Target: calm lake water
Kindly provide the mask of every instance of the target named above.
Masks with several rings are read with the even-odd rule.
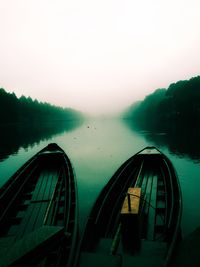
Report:
[[[80,228],[84,225],[88,213],[100,191],[109,179],[121,164],[131,156],[146,146],[151,145],[155,145],[170,158],[176,169],[178,174],[182,190],[183,202],[182,230],[184,236],[191,232],[200,225],[200,159],[199,150],[195,138],[199,140],[199,136],[196,134],[189,137],[175,132],[173,134],[159,133],[154,133],[146,131],[136,131],[133,126],[129,126],[127,122],[115,119],[108,119],[106,120],[90,120],[86,121],[81,125],[77,125],[72,122],[61,126],[56,125],[52,125],[36,127],[34,129],[23,127],[13,129],[11,127],[2,127],[0,137],[0,186],[28,159],[50,142],[55,142],[63,148],[71,160],[77,180],[78,188],[79,208]]]

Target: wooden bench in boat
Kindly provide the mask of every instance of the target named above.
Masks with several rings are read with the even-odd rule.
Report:
[[[64,228],[60,227],[52,226],[43,226],[29,234],[24,237],[18,241],[14,243],[9,245],[4,253],[1,258],[0,267],[13,266],[28,266],[30,260],[31,258],[31,263],[36,262],[36,263],[45,257],[52,249],[60,244],[65,237]]]
[[[140,199],[141,195],[141,188],[129,188],[123,204],[122,207],[120,216],[121,220],[121,225],[122,245],[124,250],[128,252],[134,253],[134,251],[139,249],[140,245],[140,236],[139,215]]]
[[[141,188],[129,188],[121,210],[121,215],[138,215],[139,211],[140,200],[141,194]]]

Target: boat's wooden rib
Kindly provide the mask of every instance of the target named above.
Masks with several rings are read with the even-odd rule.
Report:
[[[53,227],[50,229],[56,229],[59,227],[63,229],[62,234],[64,236],[55,242],[57,236],[61,234],[46,235],[43,242],[41,238],[41,244],[37,244],[35,247],[30,244],[30,248],[26,249],[31,256],[36,251],[41,257],[34,256],[31,262],[32,266],[71,266],[73,259],[77,236],[77,194],[76,183],[71,162],[63,150],[56,144],[49,144],[23,165],[8,181],[0,190],[0,256],[4,247],[9,248],[7,258],[10,260],[4,261],[4,266],[20,266],[31,266],[25,251],[21,251],[23,246],[23,242],[27,243],[27,240],[30,240],[29,236],[42,231],[47,232],[45,227]],[[20,253],[15,255],[16,261],[12,258],[14,247],[20,248]],[[38,253],[38,248],[40,248],[40,253]],[[37,262],[42,260],[42,263]],[[51,239],[55,241],[50,242]]]
[[[181,234],[180,226],[182,206],[180,186],[176,173],[169,159],[154,147],[147,147],[126,161],[117,171],[103,189],[96,201],[90,213],[77,255],[78,263],[75,264],[80,267],[101,266],[101,256],[107,260],[107,266],[120,266],[124,267],[135,266],[168,266],[176,243]]]

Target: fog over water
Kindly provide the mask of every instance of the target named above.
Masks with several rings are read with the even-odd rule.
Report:
[[[200,40],[199,30],[200,26],[199,10],[200,6],[199,0],[170,0],[166,1],[150,0],[133,1],[111,0],[94,1],[92,0],[78,1],[60,0],[56,1],[46,0],[17,0],[1,1],[0,32],[1,36],[0,51],[1,64],[0,69],[0,85],[10,92],[14,92],[19,96],[24,95],[57,105],[74,108],[87,112],[97,114],[115,112],[122,109],[158,88],[168,87],[170,83],[183,79],[188,79],[199,74],[200,52],[199,54]]]

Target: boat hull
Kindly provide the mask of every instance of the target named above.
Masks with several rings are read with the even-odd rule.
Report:
[[[41,260],[44,266],[70,266],[72,261],[77,232],[77,194],[76,183],[71,162],[63,150],[57,144],[49,144],[23,165],[8,181],[0,190],[0,201],[1,205],[0,218],[0,241],[8,250],[7,256],[5,257],[3,266],[27,266],[27,262],[31,254],[33,258],[33,266],[37,266]],[[18,250],[18,253],[13,253],[14,250]],[[41,232],[43,234],[41,239]]]
[[[170,160],[167,157],[154,147],[147,147],[126,161],[116,172],[101,192],[94,205],[89,216],[80,246],[80,257],[79,266],[89,266],[93,264],[100,255],[108,256],[112,255],[117,262],[115,266],[130,266],[135,264],[143,266],[167,266],[170,261],[176,243],[180,236],[180,226],[182,207],[181,193],[178,178]],[[120,261],[118,258],[120,254]]]

